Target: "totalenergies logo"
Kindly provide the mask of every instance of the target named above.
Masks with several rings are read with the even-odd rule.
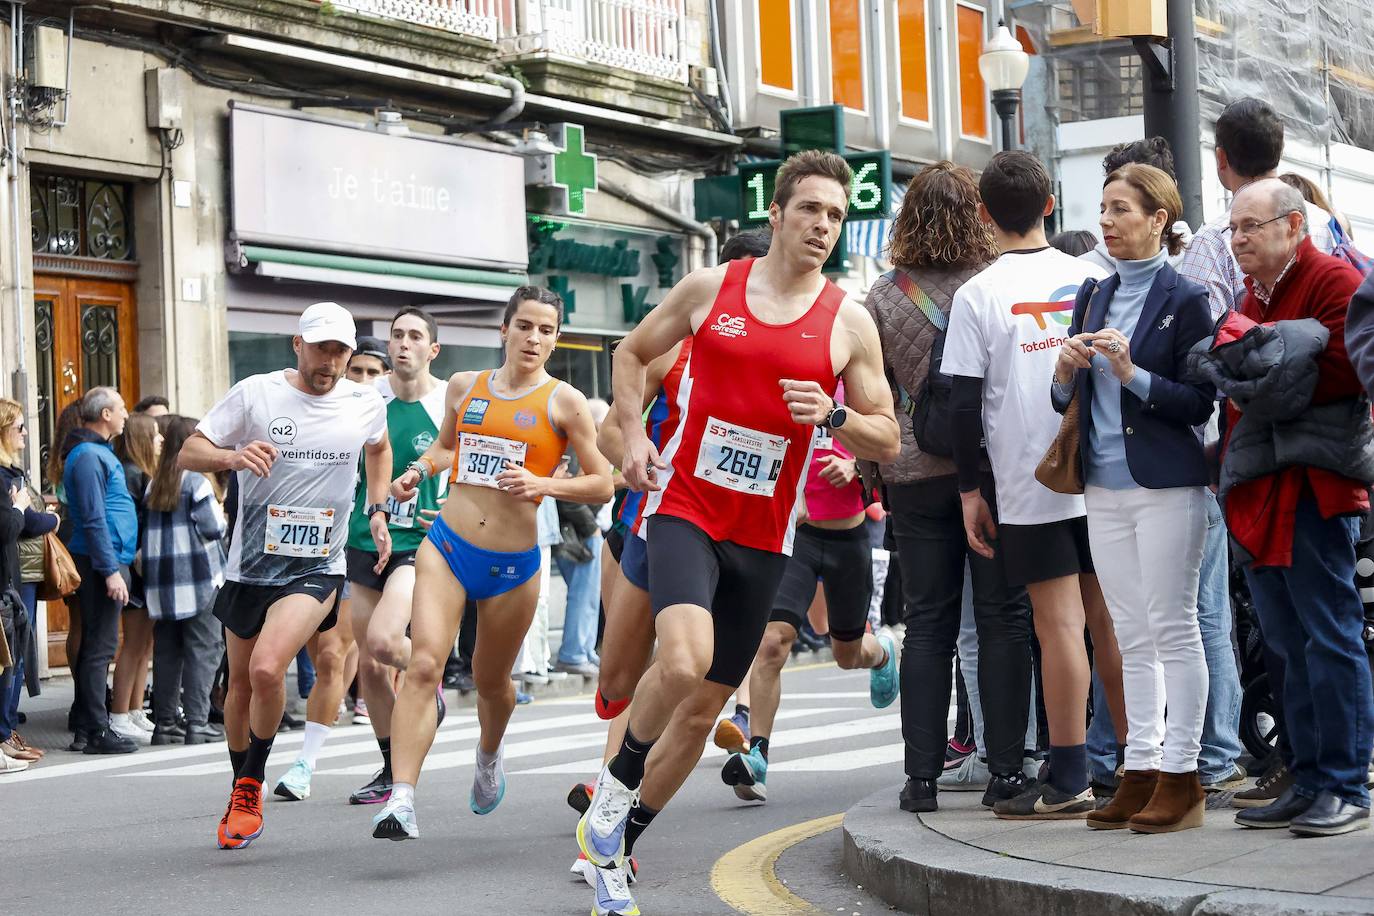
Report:
[[[1011,308],[1012,315],[1028,315],[1033,317],[1040,330],[1048,329],[1046,318],[1048,317],[1061,327],[1068,327],[1071,323],[1074,302],[1079,286],[1068,285],[1055,290],[1049,297],[1051,301],[1041,302],[1026,302],[1014,304]]]

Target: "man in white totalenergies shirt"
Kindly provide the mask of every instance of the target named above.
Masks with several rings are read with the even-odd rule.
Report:
[[[298,368],[252,376],[238,383],[210,410],[181,451],[181,468],[203,472],[236,471],[239,482],[238,524],[222,589],[213,609],[228,631],[229,682],[224,721],[235,776],[230,802],[217,831],[220,849],[244,848],[262,833],[261,799],[265,765],[284,707],[284,675],[290,662],[316,631],[333,627],[345,574],[345,550],[357,466],[364,453],[369,484],[367,513],[381,567],[392,552],[385,503],[392,464],[385,405],[378,391],[343,377],[357,338],[352,316],[336,303],[315,303],[302,314],[294,343]]]

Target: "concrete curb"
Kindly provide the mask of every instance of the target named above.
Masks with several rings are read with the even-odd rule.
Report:
[[[1374,914],[1374,901],[1312,894],[1278,892],[1102,872],[1033,861],[995,853],[950,838],[923,823],[920,816],[901,811],[897,805],[898,785],[865,798],[846,813],[843,823],[843,866],[853,881],[903,912],[932,916],[1025,916],[1032,913],[1060,916],[1194,916],[1287,916],[1291,914]]]

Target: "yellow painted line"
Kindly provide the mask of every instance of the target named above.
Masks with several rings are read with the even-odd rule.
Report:
[[[725,903],[746,916],[794,916],[819,913],[819,909],[796,895],[781,882],[775,871],[776,862],[783,852],[794,845],[840,826],[844,814],[836,814],[796,824],[759,837],[732,850],[716,861],[711,872],[711,884],[714,891]]]

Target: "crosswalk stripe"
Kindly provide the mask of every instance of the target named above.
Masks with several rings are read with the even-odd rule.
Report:
[[[581,713],[554,717],[511,722],[506,734],[514,734],[587,725],[601,721],[594,713]],[[229,772],[230,764],[226,759],[213,762],[154,770],[115,774],[124,777],[160,776],[194,776]],[[434,741],[435,745],[475,739],[480,735],[480,729],[475,723],[475,717],[468,716],[461,721],[466,727],[449,729],[447,720]],[[320,752],[316,760],[362,754],[376,754],[378,749],[375,740],[330,746],[326,745]],[[279,749],[275,746],[267,762],[268,766],[285,766],[295,759],[295,748]],[[365,765],[349,768],[349,772],[371,774],[379,767],[379,761],[371,761]],[[334,770],[327,772],[336,773],[345,771]]]
[[[779,730],[770,738],[770,748],[787,748],[816,742],[837,740],[882,732],[900,726],[900,717],[894,713],[823,725]],[[598,771],[602,765],[599,757],[575,761],[569,761],[538,768],[517,771],[511,775],[585,774]],[[725,752],[709,744],[702,756],[701,761],[720,759],[728,756]],[[783,719],[788,710],[782,710],[777,719]],[[799,713],[810,714],[812,710],[792,710]]]
[[[824,772],[845,771],[900,762],[905,759],[905,743],[891,744],[867,747],[789,760],[769,761],[769,772]]]
[[[54,778],[61,776],[92,773],[131,768],[154,763],[184,760],[191,757],[212,756],[224,757],[227,753],[224,742],[187,746],[182,745],[150,750],[144,749],[133,754],[95,757],[68,764],[46,765],[5,777],[4,784]],[[373,735],[369,725],[334,726],[330,735],[347,738]],[[273,746],[293,747],[302,743],[304,735],[302,731],[279,733]],[[455,722],[473,722],[476,717],[466,716]],[[447,720],[444,728],[451,727]]]
[[[607,730],[603,727],[592,732],[507,744],[504,753],[506,760],[557,753],[578,748],[605,745]],[[473,747],[436,754],[430,754],[425,760],[422,771],[426,773],[470,765],[473,761]],[[370,775],[376,767],[370,766],[355,766],[319,772],[319,775]],[[841,710],[834,709],[784,710],[791,715],[780,714],[778,718],[791,718]],[[600,767],[600,758],[596,758],[596,765],[591,772]],[[509,728],[507,734],[513,733],[515,728]]]

